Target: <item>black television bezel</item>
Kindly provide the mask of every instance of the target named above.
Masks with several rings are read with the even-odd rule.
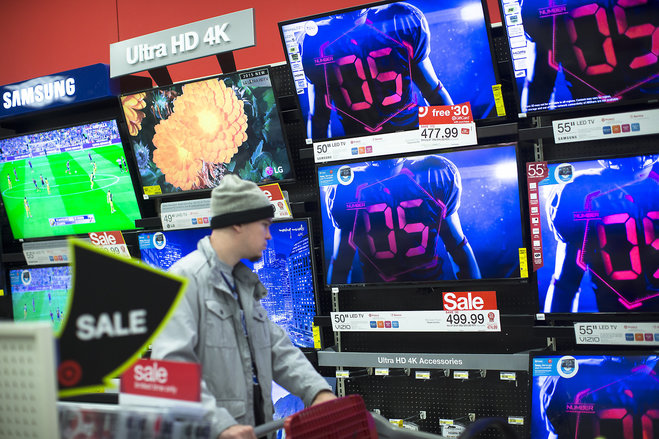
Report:
[[[312,283],[315,312],[314,317],[319,316],[320,294],[317,269],[313,236],[313,232],[312,221],[310,217],[303,217],[299,218],[285,218],[273,220],[273,225],[276,224],[288,223],[293,221],[304,222],[307,228],[307,233],[309,241],[309,250],[311,261],[311,267]],[[198,229],[207,230],[210,235],[211,231],[209,228],[193,228],[166,230],[160,230],[142,231],[138,233],[138,243],[137,247],[140,252],[140,260],[143,261],[142,256],[142,251],[139,245],[139,235],[148,234],[152,234],[160,232],[173,232]],[[316,350],[315,346],[307,347],[301,347],[295,346],[302,350]],[[320,335],[320,342],[321,348],[324,347],[322,331],[319,331]],[[313,324],[313,317],[312,319],[312,326]]]
[[[292,71],[283,30],[283,26],[326,17],[332,15],[346,13],[361,9],[379,6],[394,3],[404,3],[406,0],[383,0],[366,3],[361,5],[343,8],[331,11],[286,20],[278,22],[278,27],[282,45],[286,58],[285,62],[289,67],[286,74],[289,75],[291,81],[295,82]],[[494,38],[492,34],[492,25],[487,0],[478,0],[481,4],[483,11],[485,30],[487,35],[490,52],[491,62],[495,83],[494,85],[502,85],[501,76],[494,43]],[[499,116],[497,115],[474,120],[477,126],[499,123],[509,120],[508,110],[504,109],[504,115]],[[353,135],[337,136],[329,138],[310,139],[306,138],[307,142],[322,142],[353,138],[364,137],[371,135],[377,135],[379,136],[388,134],[391,132],[381,132],[379,133],[366,133],[358,135]],[[295,100],[296,104],[300,109],[300,104],[299,95],[296,93]],[[492,96],[493,108],[496,113],[496,105],[494,96]],[[461,102],[455,102],[454,105],[461,104]],[[405,130],[412,131],[415,129]]]
[[[144,216],[145,208],[142,201],[141,192],[137,191],[136,181],[138,177],[135,174],[137,168],[133,168],[134,158],[132,151],[127,149],[124,117],[117,114],[115,117],[106,117],[98,119],[94,118],[81,123],[79,122],[45,128],[37,130],[18,133],[3,137],[0,137],[0,140],[10,139],[48,132],[106,122],[114,121],[117,127],[129,175],[131,179],[131,184],[135,198],[139,213],[139,218],[135,219],[133,228],[127,229],[121,229],[121,231],[136,231],[141,229],[137,224]],[[63,234],[50,235],[16,238],[13,227],[9,221],[9,215],[3,207],[4,214],[12,234],[12,239],[21,242],[29,242],[48,241],[60,239],[64,239],[68,237],[88,237],[89,232],[85,233]]]
[[[595,346],[593,350],[588,350],[588,345],[581,345],[573,350],[561,349],[556,351],[548,350],[529,350],[528,375],[529,379],[528,400],[526,414],[529,421],[529,436],[531,433],[533,424],[534,400],[534,380],[533,367],[535,358],[544,357],[553,357],[572,356],[576,358],[580,356],[591,357],[601,357],[605,356],[609,357],[622,356],[644,356],[659,355],[659,349],[655,350],[649,349],[649,346],[629,346],[627,351],[624,346],[617,346],[613,349],[609,349],[605,346],[601,345]]]
[[[541,319],[553,322],[596,322],[600,321],[613,322],[618,321],[635,322],[639,322],[651,320],[659,320],[659,311],[649,311],[645,312],[633,311],[603,311],[581,312],[544,312],[543,305],[540,300],[540,291],[537,277],[537,273],[534,272],[535,280],[535,299],[538,305],[537,316],[542,316]],[[608,154],[596,156],[589,156],[579,155],[576,157],[557,158],[544,161],[549,165],[565,163],[593,161],[637,157],[643,155],[659,155],[659,152],[652,153],[639,151],[631,152],[626,153]],[[543,246],[543,268],[548,265],[553,265],[555,261],[547,261],[544,257],[544,244]],[[546,220],[546,216],[542,209],[542,205],[539,204],[542,218]]]
[[[618,112],[626,110],[632,111],[653,108],[652,104],[656,104],[659,99],[659,92],[654,97],[626,100],[622,99],[614,102],[601,102],[584,105],[573,105],[568,107],[552,109],[537,110],[529,112],[522,112],[521,103],[521,95],[514,72],[512,52],[504,10],[503,0],[495,0],[499,9],[504,36],[504,43],[507,53],[506,69],[512,82],[512,94],[514,98],[517,117],[521,119],[530,118],[537,116],[545,116],[555,118],[573,117],[586,114],[605,114],[613,112]]]
[[[282,184],[296,181],[296,173],[289,140],[287,134],[280,104],[278,90],[273,78],[271,65],[261,66],[192,79],[161,86],[132,91],[128,93],[123,93],[119,95],[119,101],[124,97],[146,92],[152,92],[163,89],[168,89],[172,87],[182,87],[183,85],[215,79],[222,79],[223,77],[258,71],[266,70],[271,83],[270,87],[272,88],[283,140],[290,166],[290,176],[285,179],[273,181],[263,181],[256,183],[258,186],[275,183]],[[178,198],[181,199],[193,198],[202,194],[207,194],[211,192],[213,188],[195,189],[161,193],[159,194],[145,194],[141,174],[137,168],[137,178],[139,183],[140,193],[144,200],[153,199],[159,199],[163,201],[167,201]],[[132,136],[126,134],[128,146],[130,149],[132,159],[136,161],[136,156],[132,141]],[[125,111],[120,107],[122,121],[127,124]]]
[[[413,153],[382,156],[365,157],[355,159],[332,162],[315,163],[315,181],[317,192],[315,196],[318,207],[318,215],[320,219],[320,251],[322,266],[322,274],[325,290],[332,290],[336,288],[340,290],[351,290],[364,289],[379,290],[411,287],[424,288],[479,288],[485,285],[491,286],[498,283],[515,282],[529,282],[531,274],[531,267],[527,264],[528,277],[522,277],[521,262],[518,266],[518,276],[506,278],[492,278],[453,280],[412,281],[392,282],[366,282],[342,284],[327,284],[327,275],[329,264],[325,257],[325,237],[323,231],[323,226],[322,203],[319,179],[319,169],[325,167],[347,165],[372,161],[380,161],[438,154],[477,150],[482,150],[510,146],[514,147],[517,167],[517,183],[519,203],[519,215],[521,239],[522,248],[528,253],[528,233],[525,209],[524,190],[522,186],[524,174],[522,168],[524,164],[520,158],[520,144],[517,140],[490,144],[481,144],[464,147],[448,148],[413,152]]]

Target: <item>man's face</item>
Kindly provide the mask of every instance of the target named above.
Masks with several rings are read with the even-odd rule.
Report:
[[[241,225],[242,229],[244,249],[244,258],[254,262],[259,261],[262,257],[263,252],[267,246],[267,241],[271,239],[269,228],[272,222],[272,219],[265,219]]]

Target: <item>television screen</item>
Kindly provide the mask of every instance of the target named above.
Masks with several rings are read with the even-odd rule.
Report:
[[[656,0],[608,1],[604,0],[583,1],[568,0],[501,0],[504,20],[507,30],[521,113],[534,113],[555,110],[580,109],[586,106],[602,106],[652,100],[659,96],[658,80],[659,66],[657,59],[659,44],[654,32],[659,22],[659,10]]]
[[[0,140],[1,159],[0,180],[3,201],[14,239],[47,237],[105,231],[136,229],[135,220],[141,218],[140,211],[125,156],[116,121],[110,120],[19,136]]]
[[[50,266],[42,268],[26,268],[9,270],[10,286],[14,321],[50,321],[55,331],[60,330],[68,304],[68,294],[71,288],[71,270],[69,266]]]
[[[657,238],[659,221],[659,155],[636,156],[550,163],[548,167],[548,177],[538,184],[538,188],[543,256],[543,267],[537,271],[538,288],[541,311],[549,313],[636,312],[659,312],[659,242]]]
[[[144,195],[159,195],[187,191],[211,189],[218,185],[224,175],[230,173],[237,174],[243,179],[258,183],[277,182],[293,178],[293,171],[268,68],[260,68],[157,88],[122,96],[121,100],[130,133],[130,141],[137,161]]]
[[[580,354],[536,353],[531,356],[532,383],[531,426],[531,438],[536,439],[592,439],[596,438],[617,439],[639,439],[656,438],[659,430],[659,354],[629,353],[615,355]]]
[[[326,281],[328,285],[442,281],[460,279],[481,279],[512,278],[520,276],[519,249],[523,247],[516,149],[515,144],[503,144],[495,147],[474,148],[424,155],[318,167]]]
[[[356,136],[414,129],[418,128],[418,106],[471,102],[474,119],[497,117],[492,88],[497,82],[487,24],[483,4],[478,0],[448,0],[440,2],[428,0],[377,3],[279,23],[283,43],[288,57],[300,104],[308,129],[307,137],[316,141],[347,136]]]
[[[270,227],[271,239],[260,261],[253,263],[246,260],[242,260],[260,279],[268,291],[268,295],[261,301],[271,320],[284,328],[295,345],[299,347],[314,347],[313,330],[313,319],[316,313],[312,241],[310,237],[309,223],[307,219],[276,221]],[[178,259],[196,249],[198,240],[211,233],[210,229],[191,229],[139,234],[138,239],[142,260],[154,266],[167,269]]]

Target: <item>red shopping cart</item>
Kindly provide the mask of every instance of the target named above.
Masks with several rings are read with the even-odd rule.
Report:
[[[398,427],[392,424],[382,416],[368,411],[361,396],[355,394],[333,400],[307,408],[286,418],[270,422],[256,427],[255,432],[257,437],[264,437],[270,433],[283,428],[286,433],[287,439],[447,439],[442,436],[419,431],[415,431]],[[500,418],[482,418],[470,425],[461,435],[460,439],[475,438],[483,431],[493,426],[502,432],[504,439],[517,439],[517,435],[510,425]]]

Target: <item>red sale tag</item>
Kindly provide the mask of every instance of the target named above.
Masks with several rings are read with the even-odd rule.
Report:
[[[274,183],[260,186],[260,188],[268,198],[273,206],[275,210],[275,219],[284,218],[291,218],[292,216],[289,206],[280,187],[278,183]]]
[[[472,292],[447,292],[443,293],[443,306],[445,311],[456,311],[479,310],[497,310],[496,291],[474,291]]]
[[[201,389],[200,381],[201,368],[199,364],[195,363],[177,362],[161,360],[152,360],[140,359],[131,367],[124,372],[121,377],[121,393],[188,401],[200,401]]]
[[[468,123],[473,122],[473,118],[470,103],[467,102],[462,104],[447,106],[439,106],[419,107],[419,125],[455,124],[456,123]]]

